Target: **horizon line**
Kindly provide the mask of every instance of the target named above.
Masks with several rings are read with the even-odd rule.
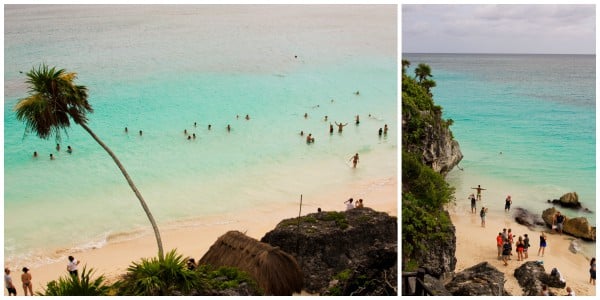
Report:
[[[508,52],[402,52],[401,55],[408,54],[468,54],[489,55],[595,55],[595,53],[528,53]]]

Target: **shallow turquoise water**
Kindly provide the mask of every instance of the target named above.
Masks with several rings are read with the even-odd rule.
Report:
[[[60,19],[55,27],[49,25],[45,16],[69,13],[51,8],[28,11],[10,11],[7,17],[5,40],[4,164],[4,230],[5,260],[15,264],[26,263],[30,265],[47,261],[72,249],[102,246],[110,237],[148,229],[149,225],[137,200],[111,159],[84,130],[75,126],[62,135],[61,151],[57,152],[55,139],[41,140],[25,131],[24,124],[16,120],[12,109],[18,99],[26,96],[25,76],[17,71],[27,71],[41,61],[79,73],[78,83],[89,87],[89,99],[95,110],[89,117],[89,125],[120,159],[141,191],[160,226],[180,220],[201,220],[203,215],[217,215],[280,202],[296,203],[300,194],[313,195],[342,184],[397,176],[397,61],[394,55],[336,50],[321,57],[309,55],[296,58],[290,53],[276,53],[262,59],[273,64],[257,64],[255,60],[228,64],[227,53],[216,53],[214,66],[197,60],[212,60],[181,44],[202,45],[185,26],[172,18],[117,14],[87,18]],[[158,38],[174,42],[160,44],[147,38],[146,27],[164,29]],[[347,160],[355,151],[361,154],[361,167],[352,173]],[[349,123],[342,134],[328,134],[329,122]],[[316,143],[308,146],[299,134],[300,130],[314,135]],[[387,123],[392,132],[383,138],[377,137],[377,131]],[[293,49],[299,54],[315,52],[307,45]],[[54,36],[59,43],[39,45],[35,41],[52,40]],[[187,140],[184,130],[197,135],[195,140]],[[356,114],[362,118],[359,127],[353,123]],[[68,144],[74,148],[73,155],[64,152]],[[57,157],[52,162],[47,158],[51,152]],[[91,45],[101,45],[104,51],[98,51]],[[40,158],[32,158],[33,151],[40,153]],[[28,22],[16,22],[20,16]]]
[[[527,55],[405,54],[402,59],[408,59],[413,67],[421,63],[430,64],[437,85],[433,90],[435,102],[444,108],[444,117],[454,119],[452,131],[465,157],[460,164],[464,171],[456,169],[448,175],[449,181],[457,187],[457,198],[460,205],[468,205],[466,198],[478,184],[489,189],[483,193],[488,195],[490,209],[501,212],[506,195],[511,194],[514,206],[519,206],[540,212],[548,206],[545,200],[556,199],[568,192],[577,192],[584,206],[596,211],[596,128],[595,55]],[[595,224],[595,213],[585,215]],[[566,211],[570,215],[580,215],[576,212]]]

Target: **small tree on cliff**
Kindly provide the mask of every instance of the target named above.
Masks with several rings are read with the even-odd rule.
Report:
[[[422,63],[421,62],[415,70],[416,79],[418,79],[419,83],[420,84],[429,77],[433,77],[433,75],[431,75],[431,69],[429,65]]]
[[[153,216],[138,189],[117,157],[99,138],[87,125],[87,112],[92,114],[93,110],[87,99],[87,87],[75,84],[76,73],[67,72],[63,69],[57,70],[43,64],[36,69],[34,68],[26,74],[28,78],[26,82],[29,86],[29,96],[19,100],[14,109],[18,120],[25,122],[27,130],[34,131],[39,138],[46,139],[53,135],[60,139],[60,131],[70,127],[70,119],[87,131],[98,144],[109,154],[120,170],[142,206],[153,228],[157,243],[159,257],[163,259],[163,249],[159,231]]]

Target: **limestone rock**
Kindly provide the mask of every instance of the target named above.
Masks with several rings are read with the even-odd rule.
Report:
[[[524,296],[539,296],[543,283],[550,287],[561,288],[565,288],[566,282],[562,281],[559,275],[555,276],[546,273],[545,268],[543,264],[535,261],[527,261],[515,270],[514,275],[524,292]]]
[[[446,289],[455,296],[492,296],[509,295],[504,288],[504,274],[487,262],[482,262],[459,273],[446,285]]]
[[[433,238],[429,240],[424,240],[422,243],[426,245],[427,250],[417,249],[415,251],[415,257],[418,257],[418,265],[426,270],[426,273],[438,278],[443,278],[446,274],[454,271],[457,261],[455,256],[456,248],[456,241],[455,228],[452,224],[449,229],[449,231],[444,234],[450,238],[445,239]],[[444,214],[448,214],[447,210]]]
[[[581,244],[577,241],[579,240],[573,240],[570,242],[569,249],[572,253],[576,254],[581,251]]]
[[[299,263],[304,275],[304,290],[323,295],[331,295],[338,292],[344,295],[354,294],[367,295],[386,295],[397,293],[397,244],[397,218],[382,212],[378,212],[368,208],[363,208],[340,212],[329,212],[313,213],[302,217],[299,231],[297,218],[282,220],[276,228],[265,235],[260,241],[280,248],[293,256]],[[349,280],[358,280],[359,284],[369,282],[369,286],[365,285],[359,286]],[[338,279],[337,283],[330,287],[330,282],[334,279]],[[338,276],[341,272],[346,276]],[[357,289],[350,292],[353,287]]]
[[[554,207],[546,209],[542,213],[542,218],[543,220],[547,226],[547,227],[551,227],[553,222],[553,219],[556,214],[556,212],[559,212]]]
[[[587,240],[596,241],[596,228],[591,226],[588,221],[586,217],[579,217],[575,218],[567,219],[564,224],[563,232],[582,239]]]
[[[567,193],[560,197],[560,203],[563,207],[576,208],[580,208],[581,204],[578,200],[578,196],[576,192],[569,192],[571,193]]]
[[[596,227],[591,226],[588,221],[586,217],[568,218],[568,216],[564,223],[563,228],[563,233],[568,234],[581,239],[591,241],[596,241]],[[552,226],[553,218],[557,211],[554,207],[544,210],[542,214],[542,218],[549,228]]]

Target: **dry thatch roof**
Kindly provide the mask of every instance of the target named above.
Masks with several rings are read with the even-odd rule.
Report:
[[[294,257],[278,248],[251,238],[238,231],[229,231],[218,239],[211,247],[207,253],[200,259],[199,264],[211,265],[217,267],[224,266],[235,267],[250,274],[267,295],[292,295],[293,292],[301,292],[303,277],[302,272]]]

